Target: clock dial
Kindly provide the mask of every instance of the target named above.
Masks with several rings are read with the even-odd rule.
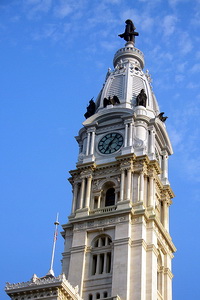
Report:
[[[110,133],[106,135],[100,140],[100,141],[98,145],[98,150],[103,154],[111,154],[117,151],[122,147],[123,143],[123,136],[121,134],[117,133]]]

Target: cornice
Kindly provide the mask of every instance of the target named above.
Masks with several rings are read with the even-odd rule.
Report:
[[[15,294],[19,295],[21,294],[25,295],[27,294],[32,295],[31,299],[32,299],[36,298],[34,296],[42,291],[43,292],[50,291],[54,290],[58,292],[60,290],[65,294],[72,299],[81,300],[83,299],[79,296],[79,295],[77,290],[73,288],[73,287],[66,279],[65,275],[63,274],[62,274],[57,277],[50,277],[44,276],[46,277],[39,278],[35,275],[30,281],[14,284],[7,283],[6,286],[5,290],[7,294],[11,296],[12,295],[14,296]]]
[[[150,221],[154,221],[158,228],[162,236],[167,243],[167,244],[172,252],[172,253],[176,252],[176,248],[172,241],[172,239],[170,235],[166,230],[159,220],[155,215],[150,215],[148,219]]]

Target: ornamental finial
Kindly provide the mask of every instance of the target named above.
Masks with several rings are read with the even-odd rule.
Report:
[[[122,34],[117,35],[120,36],[122,39],[123,37],[125,41],[130,42],[134,45],[135,43],[135,36],[139,36],[139,33],[134,31],[136,30],[134,29],[136,29],[132,21],[133,20],[128,19],[124,22],[126,23],[125,32]]]

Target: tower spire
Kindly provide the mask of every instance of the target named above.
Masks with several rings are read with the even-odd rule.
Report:
[[[55,248],[57,239],[58,231],[58,226],[59,224],[58,219],[59,213],[57,213],[56,221],[54,223],[55,227],[54,234],[53,244],[52,251],[51,261],[50,268],[47,274],[47,275],[51,275],[54,276],[53,266],[54,262],[55,252]]]

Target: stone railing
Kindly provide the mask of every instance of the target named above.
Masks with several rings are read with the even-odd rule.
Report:
[[[121,300],[121,299],[118,295],[116,296],[104,298],[99,299],[101,300],[105,300],[103,299],[108,300]]]
[[[95,214],[108,213],[116,210],[117,206],[115,205],[116,206],[111,206],[100,208],[94,209],[90,211],[90,214]]]
[[[129,47],[128,45],[123,48],[119,49],[115,54],[113,61],[114,67],[116,67],[116,65],[121,58],[124,57],[124,58],[128,56],[129,57],[137,58],[140,61],[142,69],[144,68],[144,56],[143,52],[142,52],[138,49],[134,47]]]

